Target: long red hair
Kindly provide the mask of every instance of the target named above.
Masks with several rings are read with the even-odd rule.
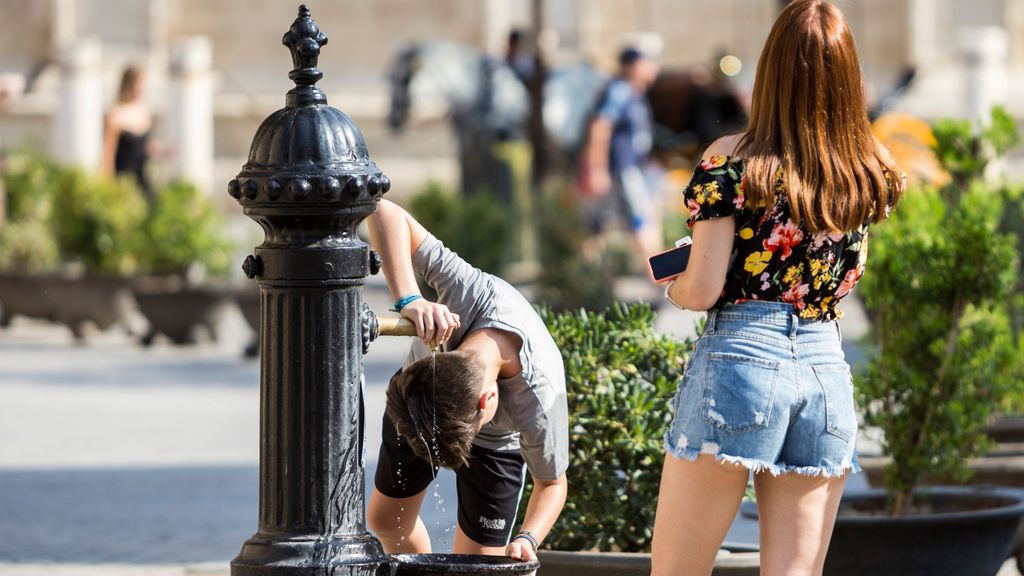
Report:
[[[812,232],[844,232],[856,229],[869,221],[877,222],[884,218],[887,206],[893,206],[903,192],[897,168],[887,150],[875,139],[868,120],[860,68],[855,42],[841,10],[823,0],[795,0],[784,10],[772,28],[758,63],[748,128],[737,150],[745,160],[745,195],[749,206],[772,206],[776,193],[786,193],[792,219]],[[777,192],[780,171],[783,188]]]

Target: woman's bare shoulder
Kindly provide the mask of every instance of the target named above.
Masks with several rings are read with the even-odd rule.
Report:
[[[715,156],[734,156],[746,132],[724,136],[713,142],[705,151],[703,155],[705,159]]]

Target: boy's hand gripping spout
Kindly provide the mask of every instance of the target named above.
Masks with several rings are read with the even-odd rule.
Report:
[[[401,309],[401,315],[412,321],[416,328],[418,337],[426,344],[434,348],[447,342],[454,331],[461,326],[459,315],[452,312],[445,305],[420,299],[410,303]]]

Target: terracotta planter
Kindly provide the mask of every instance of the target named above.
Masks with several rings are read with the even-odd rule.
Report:
[[[0,273],[0,326],[7,326],[13,317],[20,316],[43,319],[63,324],[68,327],[77,339],[84,339],[90,324],[102,330],[124,323],[135,307],[128,279],[123,278],[59,275],[25,275]]]
[[[651,556],[646,553],[617,553],[554,551],[541,550],[538,555],[540,562],[539,576],[649,576],[651,572]],[[760,569],[759,556],[758,552],[732,552],[722,551],[716,560],[712,576],[758,576]]]
[[[217,326],[226,311],[233,303],[232,293],[227,289],[219,287],[198,287],[184,286],[172,280],[140,280],[133,289],[135,298],[142,313],[150,323],[150,329],[141,339],[142,345],[149,345],[158,334],[164,334],[176,344],[190,344],[200,340],[202,331],[212,340],[217,340]]]

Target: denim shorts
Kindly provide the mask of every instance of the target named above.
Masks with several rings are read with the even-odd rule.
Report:
[[[713,454],[720,461],[743,465],[755,473],[768,472],[774,475],[791,472],[807,475],[833,477],[859,471],[855,444],[858,425],[853,400],[851,372],[841,347],[841,338],[837,322],[801,320],[789,303],[748,301],[708,312],[707,323],[688,362],[673,403],[674,417],[664,440],[668,453],[693,461],[701,454]]]

